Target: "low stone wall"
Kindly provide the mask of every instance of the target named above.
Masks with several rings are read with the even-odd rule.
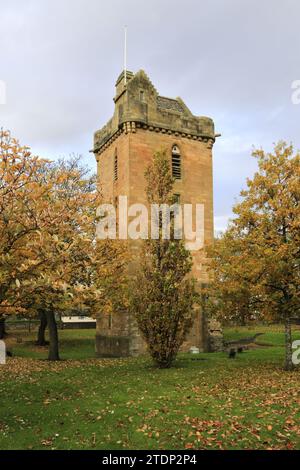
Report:
[[[104,336],[97,334],[96,337],[96,353],[97,357],[112,357],[110,358],[126,357],[130,356],[130,344],[131,338],[123,336]]]

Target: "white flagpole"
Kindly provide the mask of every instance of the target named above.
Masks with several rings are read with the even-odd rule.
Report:
[[[127,83],[127,26],[125,26],[125,35],[124,52],[124,80],[125,86]]]

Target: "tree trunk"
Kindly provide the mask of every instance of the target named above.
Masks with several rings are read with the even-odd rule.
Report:
[[[0,340],[4,339],[5,335],[6,335],[5,326],[5,318],[1,317],[3,318],[0,317]]]
[[[291,325],[291,321],[289,317],[287,317],[285,321],[285,370],[289,371],[293,370],[292,355],[292,336]]]
[[[46,341],[45,336],[45,331],[47,327],[47,316],[45,310],[41,309],[39,309],[40,325],[39,324],[38,334],[37,338],[36,345],[41,346],[45,346],[49,344],[50,343]]]
[[[59,348],[58,335],[57,324],[55,318],[54,311],[52,310],[47,310],[46,314],[49,331],[49,337],[50,341],[49,350],[48,360],[51,361],[58,361],[60,360],[59,353]]]

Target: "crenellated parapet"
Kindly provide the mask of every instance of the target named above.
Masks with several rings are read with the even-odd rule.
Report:
[[[174,137],[180,137],[197,141],[204,142],[208,149],[212,149],[215,139],[207,136],[188,133],[183,132],[179,130],[172,130],[168,128],[164,128],[151,125],[143,124],[139,122],[130,121],[122,123],[122,127],[112,134],[106,139],[104,139],[95,147],[93,151],[96,155],[100,156],[102,152],[112,145],[121,134],[135,133],[142,129],[151,132],[161,133],[163,134],[174,135]]]
[[[204,142],[208,148],[212,148],[216,138],[213,120],[207,117],[193,115],[181,98],[172,99],[166,97],[160,96],[150,80],[144,71],[141,70],[135,74],[127,71],[125,84],[125,73],[123,72],[118,79],[116,85],[116,95],[114,99],[115,105],[114,115],[106,125],[95,133],[94,138],[94,147],[93,152],[99,155],[113,142],[123,133],[138,132],[140,129],[152,132],[159,132]]]

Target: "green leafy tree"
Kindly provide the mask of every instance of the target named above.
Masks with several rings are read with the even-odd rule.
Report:
[[[192,267],[191,255],[186,249],[183,241],[174,238],[173,222],[171,221],[170,239],[163,239],[163,219],[161,215],[158,220],[159,236],[157,240],[144,240],[143,245],[143,265],[137,272],[131,297],[131,308],[136,317],[138,326],[147,344],[149,352],[159,368],[170,368],[193,322],[194,282],[189,276]],[[149,204],[174,204],[174,198],[172,193],[173,181],[170,171],[170,163],[164,151],[154,154],[153,162],[148,168],[145,175],[147,184],[146,191]]]

